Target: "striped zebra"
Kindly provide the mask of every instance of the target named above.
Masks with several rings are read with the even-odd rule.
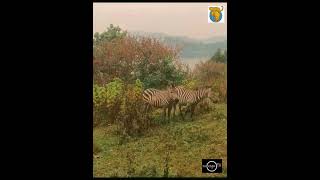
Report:
[[[211,88],[201,88],[197,90],[190,90],[185,88],[181,86],[177,86],[179,87],[175,87],[175,92],[177,93],[177,97],[173,105],[174,110],[173,114],[175,114],[176,107],[178,104],[179,108],[180,114],[183,120],[184,118],[182,111],[182,106],[186,106],[187,108],[186,112],[184,113],[191,112],[191,119],[193,116],[195,107],[196,107],[199,102],[206,98],[212,98],[212,95]]]
[[[176,96],[175,89],[171,87],[165,90],[160,90],[152,88],[151,88],[144,90],[143,95],[143,100],[145,103],[145,113],[149,112],[152,107],[161,108],[165,109],[164,110],[164,118],[165,120],[167,115],[168,117],[168,121],[170,118],[171,110],[174,103],[174,101],[177,97]],[[166,112],[168,108],[168,113],[166,113]]]

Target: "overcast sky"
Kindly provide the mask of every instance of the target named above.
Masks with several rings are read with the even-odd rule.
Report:
[[[171,35],[186,36],[199,39],[221,36],[227,36],[227,3],[94,3],[93,8],[93,32],[103,32],[110,24],[119,25],[122,29],[130,31],[161,32]],[[208,5],[220,6],[223,5],[225,13],[225,23],[217,24],[208,24]]]

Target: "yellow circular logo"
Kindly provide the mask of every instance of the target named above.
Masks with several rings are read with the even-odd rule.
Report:
[[[222,8],[216,7],[209,7],[210,13],[210,20],[214,22],[218,22],[221,21],[222,17],[222,15],[221,11],[223,11],[223,6],[220,7]]]

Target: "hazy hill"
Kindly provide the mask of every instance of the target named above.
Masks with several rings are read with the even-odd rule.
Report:
[[[182,59],[191,58],[204,58],[211,57],[215,53],[218,48],[224,49],[227,48],[227,40],[223,37],[214,37],[202,40],[194,39],[184,36],[173,36],[162,33],[152,33],[140,31],[135,31],[133,32],[129,32],[129,34],[136,36],[143,36],[156,38],[165,43],[169,45],[178,46],[182,47],[181,57]]]

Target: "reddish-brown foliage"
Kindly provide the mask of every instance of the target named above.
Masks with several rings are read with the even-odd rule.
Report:
[[[133,75],[136,70],[139,64],[144,63],[144,70],[147,70],[149,72],[156,70],[158,68],[159,62],[169,56],[173,59],[177,59],[178,55],[178,49],[164,45],[155,39],[149,38],[139,38],[127,36],[123,38],[119,38],[109,41],[103,43],[95,49],[94,54],[93,62],[94,70],[94,79],[95,83],[100,84],[104,84],[108,82],[115,77],[119,77],[125,81],[133,80]]]

